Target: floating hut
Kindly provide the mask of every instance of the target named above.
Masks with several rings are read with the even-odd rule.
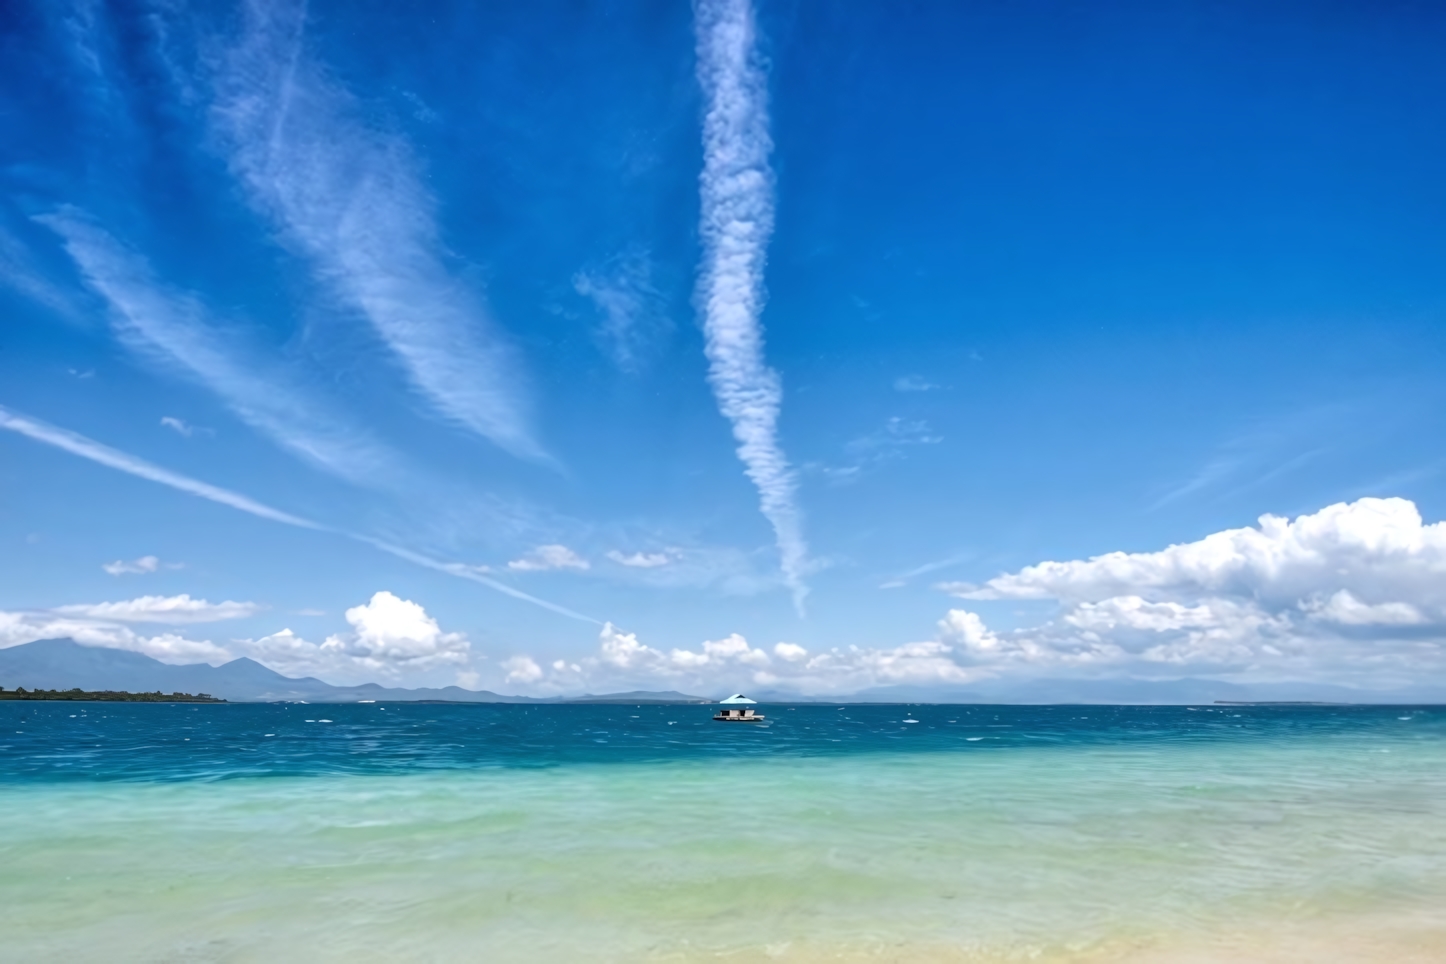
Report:
[[[766,718],[751,709],[726,709],[720,711],[712,718],[716,721],[729,722],[761,722]],[[756,704],[754,700],[748,698],[742,694],[735,694],[725,699],[719,700],[720,704]]]
[[[765,716],[752,709],[724,709],[715,714],[713,718],[715,721],[730,722],[761,722],[765,720]]]

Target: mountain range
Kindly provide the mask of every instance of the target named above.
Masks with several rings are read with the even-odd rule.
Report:
[[[0,649],[0,688],[28,688],[204,693],[234,702],[298,701],[315,702],[355,702],[363,700],[471,702],[476,703],[708,703],[716,700],[677,692],[632,691],[612,694],[541,698],[498,694],[453,686],[415,689],[391,688],[372,683],[355,686],[335,686],[311,677],[289,678],[245,656],[216,667],[208,664],[170,665],[133,651],[81,645],[70,639],[51,639]],[[813,697],[779,691],[761,691],[748,694],[760,702],[1002,703],[1197,704],[1219,701],[1260,702],[1291,701],[1411,704],[1446,703],[1446,686],[1421,686],[1385,691],[1316,683],[1277,683],[1245,684],[1207,679],[1142,680],[1129,678],[1093,680],[1068,679],[992,680],[969,688],[901,686],[871,688],[847,696]]]
[[[402,689],[372,683],[355,686],[335,686],[311,677],[295,678],[284,676],[245,656],[219,666],[200,664],[171,665],[132,651],[81,645],[70,639],[47,639],[0,650],[0,684],[3,688],[110,690],[135,692],[204,693],[234,702],[300,701],[311,702],[357,702],[363,700],[476,702],[481,703],[625,702],[632,703],[709,703],[711,699],[674,692],[633,692],[561,699],[512,696],[457,687]]]

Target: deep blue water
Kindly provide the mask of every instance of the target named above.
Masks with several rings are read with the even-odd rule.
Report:
[[[0,702],[0,782],[95,780],[213,780],[240,776],[398,773],[456,769],[539,767],[586,763],[706,760],[724,757],[808,757],[900,752],[998,752],[1035,747],[1312,741],[1378,736],[1395,740],[1446,739],[1446,707],[1358,706],[1257,706],[1225,707],[905,705],[761,705],[767,725],[732,725],[712,722],[713,706],[430,704],[236,704],[214,705],[45,702]]]

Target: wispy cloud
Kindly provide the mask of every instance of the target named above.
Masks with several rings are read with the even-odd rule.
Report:
[[[881,583],[879,588],[884,589],[902,588],[916,577],[951,567],[972,558],[975,553],[969,552],[952,555],[946,558],[923,564],[896,575]]]
[[[295,455],[317,467],[355,483],[369,485],[394,478],[403,459],[362,430],[349,424],[279,371],[270,371],[236,337],[223,335],[197,296],[169,289],[155,278],[148,262],[74,208],[65,208],[35,219],[58,233],[88,285],[108,303],[116,333],[131,349],[180,371],[217,394],[239,418]],[[160,422],[187,436],[193,430],[178,419],[167,417]]]
[[[931,382],[921,375],[912,374],[897,378],[893,386],[896,391],[903,393],[922,393],[939,390],[941,386]]]
[[[320,525],[263,504],[243,495],[164,469],[138,457],[122,452],[78,434],[17,413],[0,405],[0,429],[11,431],[120,471],[164,485],[263,518],[288,525],[315,530],[324,529]]]
[[[749,0],[701,0],[695,7],[699,78],[706,100],[703,136],[704,166],[700,179],[702,206],[700,231],[705,249],[698,294],[703,312],[710,382],[724,416],[730,421],[747,474],[760,492],[762,511],[775,530],[784,576],[800,609],[807,591],[808,552],[796,499],[796,479],[780,444],[777,427],[782,397],[780,378],[766,363],[760,317],[764,299],[764,266],[773,224],[773,175],[768,161],[771,150],[765,78],[756,47],[756,25]]]
[[[573,279],[574,290],[592,301],[603,318],[597,334],[616,365],[625,371],[635,371],[642,367],[652,338],[671,325],[666,315],[662,296],[652,281],[652,259],[645,250],[629,250],[602,266],[577,273]]]
[[[935,433],[926,421],[909,419],[895,416],[889,419],[881,429],[851,440],[843,447],[849,459],[848,464],[838,465],[811,463],[805,465],[806,470],[819,472],[833,484],[844,485],[856,482],[870,470],[890,461],[901,458],[910,447],[936,445],[944,441],[943,437]]]
[[[0,227],[0,284],[13,289],[67,322],[78,323],[84,317],[73,295],[49,281],[34,261],[23,243],[4,229]]]
[[[487,586],[499,592],[567,617],[596,625],[603,625],[602,621],[524,592],[491,577],[484,570],[474,566],[437,560],[420,553],[379,540],[354,534],[347,534],[352,538],[413,563]]]
[[[540,546],[529,552],[521,558],[508,562],[508,568],[517,571],[541,571],[570,569],[585,570],[590,568],[590,563],[565,545],[553,544]]]
[[[159,557],[152,555],[146,555],[131,561],[117,560],[110,563],[103,564],[101,568],[107,573],[113,576],[119,576],[129,574],[145,574],[157,572],[161,565]]]
[[[62,615],[125,622],[184,624],[211,622],[250,617],[262,609],[257,603],[229,601],[214,603],[182,594],[173,597],[145,596],[123,601],[91,604],[78,604],[58,607],[53,611]]]
[[[606,553],[607,558],[623,566],[631,568],[651,569],[669,565],[673,560],[673,556],[666,552],[652,553],[637,552],[630,554],[625,554],[615,549]]]
[[[415,389],[448,421],[479,434],[519,457],[546,461],[547,456],[533,436],[518,356],[489,318],[477,295],[448,270],[434,215],[435,200],[422,186],[417,162],[406,142],[362,121],[356,99],[308,55],[304,39],[306,12],[304,4],[255,0],[247,6],[243,35],[217,63],[219,98],[214,113],[229,149],[231,165],[254,205],[280,225],[284,239],[308,257],[341,302],[365,318],[396,355]]]
[[[883,452],[895,452],[901,448],[918,445],[934,445],[943,441],[943,437],[935,433],[926,421],[909,419],[895,416],[888,419],[883,428],[877,431],[850,441],[846,447],[847,451],[855,455]]]
[[[19,414],[0,406],[0,429],[8,430],[118,470],[279,523],[344,536],[424,567],[479,583],[502,593],[574,619],[601,625],[600,621],[518,590],[486,575],[475,567],[437,560],[417,552],[367,536],[325,526],[272,508],[240,494],[175,473],[77,434]]]
[[[160,419],[159,425],[168,428],[180,435],[187,438],[191,437],[196,433],[196,428],[179,418],[171,416],[165,416]]]

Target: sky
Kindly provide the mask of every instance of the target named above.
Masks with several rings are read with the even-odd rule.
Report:
[[[65,635],[178,663],[251,657],[291,676],[549,694],[648,689],[843,694],[883,687],[1080,678],[1312,681],[1381,688],[1446,679],[1446,178],[1446,11],[1434,4],[994,0],[879,4],[760,0],[517,3],[21,2],[0,10],[0,646]]]

